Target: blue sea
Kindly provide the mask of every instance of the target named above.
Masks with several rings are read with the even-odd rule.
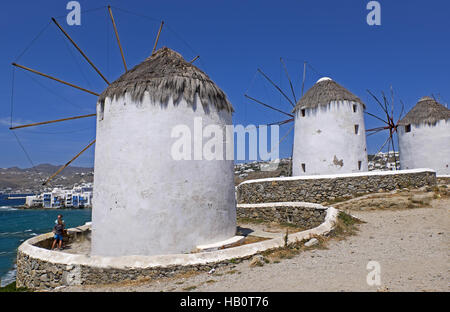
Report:
[[[13,207],[24,205],[25,199],[19,199],[7,200],[8,195],[4,194],[0,194],[0,269],[1,287],[15,281],[16,268],[15,264],[17,249],[22,242],[36,235],[51,232],[58,214],[62,214],[67,228],[79,226],[91,221],[91,209],[19,209]],[[23,195],[10,195],[13,196],[25,196]]]

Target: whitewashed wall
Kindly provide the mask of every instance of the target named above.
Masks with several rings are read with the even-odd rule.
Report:
[[[356,102],[342,101],[338,102],[334,101],[327,105],[305,109],[305,117],[302,117],[301,110],[297,111],[295,117],[295,126],[293,160],[293,176],[346,173],[359,172],[368,170],[368,166],[364,120],[364,109],[362,105]],[[355,134],[355,125],[359,125],[358,134]],[[358,161],[361,161],[361,169],[358,168]],[[356,112],[353,111],[353,105],[356,105]],[[305,172],[303,171],[302,164],[305,164]]]
[[[171,156],[171,146],[178,138],[171,138],[172,127],[181,124],[186,124],[194,134],[194,117],[203,116],[203,126],[210,124],[231,125],[231,114],[225,111],[217,112],[213,106],[209,114],[205,113],[201,104],[197,105],[195,111],[183,100],[175,107],[171,100],[167,107],[152,104],[147,93],[141,105],[136,105],[128,95],[111,102],[108,97],[105,102],[104,117],[101,121],[100,104],[97,105],[97,138],[95,154],[95,166],[92,229],[92,254],[107,256],[136,255],[152,255],[189,252],[199,244],[207,244],[230,238],[236,234],[236,214],[233,160],[217,160],[174,160]]]
[[[405,133],[405,126],[398,126],[398,135],[400,158],[400,163],[401,169],[428,168],[435,169],[438,175],[445,175],[450,174],[450,120],[441,120],[435,126],[425,124],[417,125],[411,124],[411,132]]]

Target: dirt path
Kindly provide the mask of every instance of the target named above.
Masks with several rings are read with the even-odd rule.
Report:
[[[65,291],[242,291],[413,291],[450,291],[450,241],[449,237],[450,225],[450,199],[441,199],[432,201],[432,207],[400,210],[390,210],[358,211],[352,213],[367,223],[359,225],[360,231],[357,235],[349,237],[345,240],[332,240],[327,243],[328,249],[319,249],[302,252],[290,259],[284,259],[279,262],[253,268],[249,266],[249,260],[230,267],[220,268],[213,274],[202,273],[184,278],[166,279],[138,284],[129,284],[121,286],[69,287],[60,290]],[[381,286],[369,286],[366,281],[366,277],[369,272],[366,268],[368,261],[378,261],[381,267]]]

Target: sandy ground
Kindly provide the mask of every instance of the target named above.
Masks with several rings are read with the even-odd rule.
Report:
[[[218,268],[215,273],[210,274],[203,272],[186,278],[170,278],[154,281],[116,285],[73,287],[65,287],[58,291],[271,291],[446,291],[450,291],[450,241],[449,237],[450,223],[450,198],[431,201],[431,207],[396,210],[382,210],[352,211],[351,213],[366,222],[360,225],[358,234],[342,240],[332,239],[327,242],[327,249],[317,249],[302,252],[290,259],[283,259],[278,263],[272,263],[259,267],[250,267],[248,261],[223,268]],[[366,281],[369,271],[366,267],[369,261],[378,261],[381,269],[381,285],[369,286]]]

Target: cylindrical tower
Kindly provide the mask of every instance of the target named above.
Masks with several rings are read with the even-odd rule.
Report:
[[[293,176],[330,174],[360,172],[368,170],[368,166],[364,120],[364,113],[365,105],[359,98],[328,77],[324,77],[317,81],[315,85],[300,99],[293,111],[295,115],[295,125],[293,159]]]
[[[94,191],[92,221],[92,255],[112,256],[135,255],[150,255],[191,252],[198,245],[216,242],[233,237],[236,231],[236,214],[233,160],[225,160],[225,149],[233,139],[225,136],[225,131],[215,147],[218,156],[209,161],[210,156],[204,157],[203,148],[211,133],[202,130],[211,125],[222,130],[232,123],[233,109],[226,96],[203,71],[184,60],[181,55],[167,48],[162,48],[143,62],[124,74],[102,93],[97,104],[97,137],[95,155]]]
[[[423,97],[419,101],[406,115],[399,123],[397,131],[398,135],[400,158],[400,169],[428,168],[436,170],[438,175],[450,175],[450,110],[439,103],[435,99],[428,97]]]

